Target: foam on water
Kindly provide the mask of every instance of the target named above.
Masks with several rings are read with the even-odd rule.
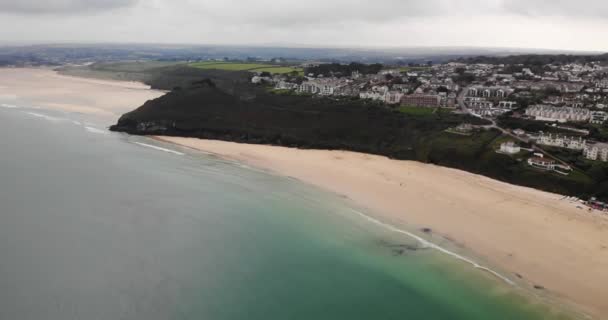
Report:
[[[66,119],[54,117],[38,113],[32,112],[27,112],[25,113],[39,118],[40,118],[51,121],[61,121]]]
[[[182,156],[186,154],[180,152],[169,149],[164,148],[153,145],[137,142],[135,142],[133,143],[144,147],[151,148],[157,150],[174,154]]]
[[[94,127],[86,126],[85,127],[85,128],[88,132],[98,134],[107,135],[108,133],[108,132]]]
[[[351,209],[350,210],[369,221],[380,226],[397,233],[403,234],[414,239],[419,242],[426,247],[434,249],[440,252],[464,262],[470,264],[474,267],[489,273],[498,278],[502,280],[508,284],[513,286],[517,285],[512,280],[505,276],[485,266],[479,264],[473,260],[467,257],[463,256],[437,245],[418,236],[412,233],[398,228],[392,225],[383,222],[358,211]]]
[[[1,105],[0,103],[0,107],[12,109],[17,109],[21,107],[18,106],[10,104],[6,104],[2,103]]]

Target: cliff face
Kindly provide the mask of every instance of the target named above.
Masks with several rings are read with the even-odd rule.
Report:
[[[445,120],[433,117],[413,121],[405,115],[370,102],[354,100],[340,100],[260,93],[250,98],[232,95],[208,84],[203,84],[197,87],[186,90],[176,90],[156,100],[148,102],[138,109],[123,116],[111,129],[136,134],[185,136],[307,148],[345,149],[384,155],[402,159],[412,159],[416,157],[414,151],[416,145],[422,136],[442,131],[463,121],[463,116],[445,115]]]

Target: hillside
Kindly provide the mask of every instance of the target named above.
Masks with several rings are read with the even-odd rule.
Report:
[[[503,139],[499,131],[480,129],[468,135],[453,134],[445,131],[463,123],[484,124],[479,119],[447,112],[425,113],[401,112],[370,101],[354,99],[335,99],[293,95],[272,94],[262,88],[241,82],[232,82],[233,87],[227,89],[208,79],[197,81],[184,88],[179,88],[158,99],[148,102],[139,108],[122,116],[111,130],[141,135],[159,135],[193,137],[248,143],[319,149],[340,149],[387,156],[395,159],[420,161],[464,170],[512,183],[558,193],[582,197],[597,196],[605,199],[608,195],[608,188],[598,188],[602,181],[593,180],[584,172],[576,172],[568,176],[546,173],[529,168],[521,158],[505,156],[494,152]]]

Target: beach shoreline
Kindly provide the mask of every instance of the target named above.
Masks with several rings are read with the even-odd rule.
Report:
[[[608,301],[602,298],[608,294],[608,245],[608,219],[604,215],[577,208],[577,203],[566,200],[563,196],[533,189],[509,184],[459,170],[409,161],[392,160],[385,157],[344,151],[304,150],[273,146],[243,144],[221,141],[174,137],[154,137],[154,139],[193,149],[263,169],[279,175],[293,178],[347,198],[357,205],[374,213],[375,217],[392,225],[407,225],[419,230],[426,229],[448,240],[459,248],[498,268],[525,290],[539,296],[548,296],[558,304],[567,304],[570,309],[578,310],[598,320],[608,313]]]

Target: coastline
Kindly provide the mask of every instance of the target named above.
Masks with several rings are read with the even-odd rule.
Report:
[[[156,137],[156,139],[213,154],[298,180],[350,199],[356,205],[369,210],[379,222],[390,226],[432,229],[432,235],[458,252],[467,252],[464,256],[482,264],[488,264],[529,292],[542,297],[549,296],[550,304],[563,303],[601,320],[608,312],[608,303],[601,298],[608,296],[608,289],[601,286],[608,282],[608,219],[578,209],[560,196],[528,188],[511,185],[463,171],[408,161],[397,161],[378,156],[339,151],[301,150],[259,145],[251,145],[183,138]],[[144,84],[135,88],[132,82],[98,80],[61,75],[51,69],[13,69],[20,71],[27,70],[30,78],[34,77],[36,88],[28,81],[18,81],[19,98],[49,109],[91,115],[108,123],[141,104],[145,97],[153,98],[163,92],[146,89]],[[49,79],[65,81],[70,87],[56,94],[50,94],[59,87]],[[13,83],[0,83],[0,97],[3,89],[14,90]],[[91,85],[91,91],[82,92],[82,86]],[[126,93],[124,99],[112,96]],[[81,100],[83,93],[87,99]]]
[[[608,235],[608,219],[604,216],[577,208],[577,204],[565,200],[562,196],[524,187],[512,185],[462,171],[414,162],[392,160],[385,157],[342,151],[303,150],[263,145],[238,144],[230,142],[171,137],[153,137],[160,141],[171,143],[209,153],[299,180],[350,199],[357,205],[370,210],[382,221],[395,226],[406,225],[421,229],[426,228],[480,259],[496,266],[525,290],[540,296],[548,295],[551,299],[599,319],[608,313],[608,301],[602,298],[608,296]]]

